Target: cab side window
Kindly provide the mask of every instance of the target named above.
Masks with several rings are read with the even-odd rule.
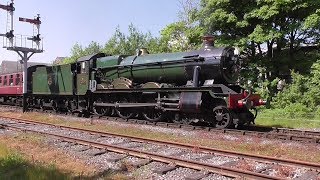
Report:
[[[89,70],[88,63],[87,61],[83,61],[85,62],[81,62],[80,67],[81,65],[81,74],[88,73],[88,68]]]

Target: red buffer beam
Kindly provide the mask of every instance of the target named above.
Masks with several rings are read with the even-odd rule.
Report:
[[[40,25],[41,23],[40,17],[39,17],[32,19],[19,17],[19,21],[23,22],[27,22],[35,25]]]

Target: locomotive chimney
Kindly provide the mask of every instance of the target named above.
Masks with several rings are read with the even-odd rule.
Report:
[[[203,36],[203,49],[206,50],[211,50],[214,46],[214,37],[210,35],[206,35],[208,36]]]

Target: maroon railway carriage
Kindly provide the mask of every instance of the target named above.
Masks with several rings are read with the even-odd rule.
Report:
[[[0,104],[18,105],[22,105],[23,87],[23,65],[18,61],[12,61],[4,60],[1,62],[0,69]],[[28,67],[36,65],[47,65],[44,63],[32,62],[28,62]]]
[[[0,76],[0,103],[7,104],[18,104],[22,103],[23,87],[23,83],[22,85],[23,79],[22,72],[16,72],[18,73],[14,73],[2,74]]]

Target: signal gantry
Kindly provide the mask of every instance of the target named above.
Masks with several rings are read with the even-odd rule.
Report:
[[[14,0],[10,0],[12,2],[5,5],[0,4],[0,9],[7,11],[7,22],[6,31],[4,34],[0,34],[3,38],[3,48],[6,48],[7,50],[16,52],[21,58],[20,63],[23,64],[23,111],[25,112],[27,109],[27,104],[26,100],[27,96],[27,63],[31,56],[37,53],[43,53],[43,39],[40,35],[40,28],[41,22],[39,13],[34,19],[18,17],[20,22],[25,22],[29,23],[33,25],[33,36],[15,35],[14,32],[14,13],[15,9],[14,4]]]

